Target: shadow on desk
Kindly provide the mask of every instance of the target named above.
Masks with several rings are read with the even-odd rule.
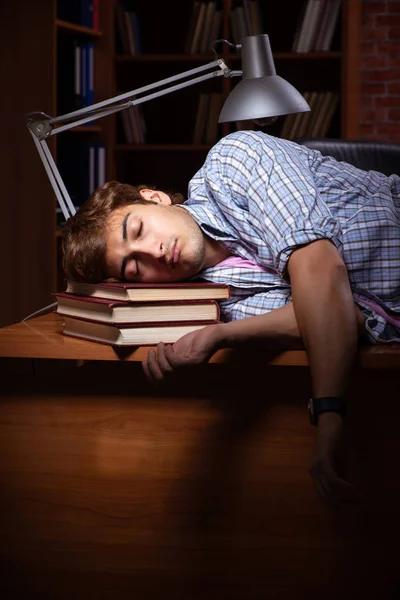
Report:
[[[3,598],[56,599],[89,597],[99,599],[118,598],[199,600],[326,599],[356,600],[374,595],[383,600],[395,598],[399,583],[397,545],[400,534],[398,459],[400,447],[399,436],[398,370],[355,369],[348,393],[348,475],[367,495],[363,506],[334,513],[320,503],[307,471],[314,430],[309,424],[306,408],[311,389],[308,371],[304,366],[269,366],[260,358],[243,362],[236,360],[225,360],[171,376],[164,386],[154,389],[144,378],[139,361],[92,360],[64,361],[43,358],[17,376],[9,368],[4,376],[0,400],[1,561],[3,572],[0,589]]]

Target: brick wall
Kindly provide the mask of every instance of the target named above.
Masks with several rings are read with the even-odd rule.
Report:
[[[400,0],[362,0],[361,59],[360,57],[361,80],[360,138],[396,142],[400,142]]]

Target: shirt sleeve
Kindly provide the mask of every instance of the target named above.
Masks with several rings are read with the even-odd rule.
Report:
[[[224,301],[220,302],[221,312],[221,321],[228,322],[267,313],[283,306],[291,301],[290,291],[282,290],[270,290],[265,292],[257,293],[247,297],[230,301]]]
[[[266,135],[253,132],[238,132],[231,149],[222,150],[221,173],[223,180],[230,183],[232,190],[229,201],[241,209],[246,208],[253,227],[272,255],[275,267],[281,277],[285,277],[288,261],[292,252],[298,247],[320,239],[330,239],[342,254],[341,228],[339,223],[332,215],[327,205],[319,194],[310,164],[310,154],[293,143]]]

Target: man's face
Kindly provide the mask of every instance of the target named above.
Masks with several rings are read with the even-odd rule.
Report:
[[[185,209],[160,202],[156,204],[134,204],[117,209],[108,217],[106,231],[106,263],[108,276],[134,282],[172,282],[184,280],[197,274],[203,267],[205,256],[205,240],[200,228]]]

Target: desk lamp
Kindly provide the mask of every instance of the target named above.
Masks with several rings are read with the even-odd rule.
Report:
[[[41,112],[32,112],[26,115],[26,122],[57,198],[60,207],[66,220],[74,215],[76,211],[47,144],[47,138],[72,128],[131,107],[209,79],[221,76],[228,77],[243,76],[242,80],[229,95],[220,113],[219,122],[242,120],[253,120],[260,123],[265,123],[281,115],[309,111],[310,107],[300,93],[290,84],[276,74],[268,34],[243,37],[242,44],[235,45],[223,39],[215,41],[211,47],[217,59],[206,64],[134,90],[57,117],[51,117]],[[214,47],[217,42],[224,42],[242,52],[242,70],[231,70],[217,54]]]

